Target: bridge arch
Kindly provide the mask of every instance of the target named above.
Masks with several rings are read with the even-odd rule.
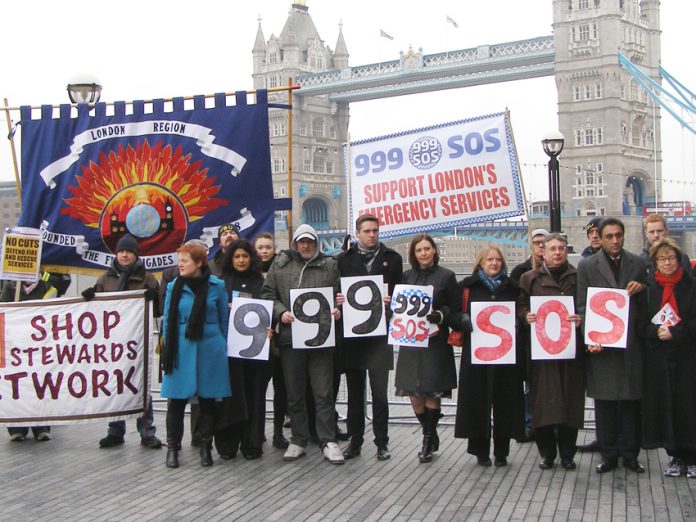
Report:
[[[330,211],[328,202],[318,196],[314,196],[304,200],[302,207],[302,223],[311,225],[318,230],[324,230],[329,228]]]

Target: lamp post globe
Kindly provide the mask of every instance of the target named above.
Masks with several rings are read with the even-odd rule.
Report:
[[[95,104],[100,100],[102,86],[94,79],[81,78],[70,82],[67,86],[67,90],[70,101],[74,104],[82,103]]]
[[[550,232],[561,232],[561,205],[560,190],[559,167],[558,157],[562,151],[564,146],[564,137],[560,132],[555,131],[546,135],[541,141],[544,152],[549,156],[548,169],[549,191],[549,210]]]

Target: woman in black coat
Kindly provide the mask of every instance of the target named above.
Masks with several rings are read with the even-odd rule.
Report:
[[[273,371],[269,361],[230,358],[231,375],[243,373],[244,396],[246,404],[246,422],[241,423],[241,453],[247,459],[258,459],[262,454],[262,447],[265,436],[266,390]],[[259,298],[264,280],[260,267],[260,263],[252,244],[244,239],[238,239],[231,244],[223,259],[221,276],[224,281],[230,304],[235,297]]]
[[[676,477],[686,475],[690,478],[696,478],[696,384],[696,347],[693,342],[696,335],[696,282],[680,267],[681,250],[677,243],[667,237],[654,242],[648,254],[656,271],[649,277],[647,292],[649,321],[645,328],[646,339],[643,411],[643,448],[665,448],[671,460],[663,475]],[[668,304],[679,318],[675,325],[674,320],[654,319]]]
[[[456,387],[456,370],[452,347],[447,343],[450,315],[456,306],[456,276],[452,271],[438,266],[439,258],[437,247],[433,239],[428,234],[418,234],[412,240],[409,247],[409,262],[412,268],[404,273],[402,283],[410,285],[433,285],[434,291],[431,312],[426,317],[430,322],[440,325],[438,332],[430,337],[427,348],[400,347],[396,369],[395,382],[397,396],[409,396],[414,411],[423,428],[423,445],[418,455],[420,462],[431,462],[434,452],[440,448],[436,430],[441,413],[440,403],[442,397],[451,398],[452,389]]]
[[[479,465],[490,466],[491,410],[493,410],[494,430],[493,434],[495,466],[507,466],[510,438],[524,438],[524,398],[523,393],[524,353],[517,349],[515,365],[484,364],[471,364],[471,330],[470,311],[472,302],[485,301],[517,301],[518,288],[507,274],[505,261],[500,248],[489,245],[478,255],[472,275],[463,279],[458,285],[457,294],[460,300],[464,290],[468,288],[468,298],[461,316],[461,324],[455,321],[450,325],[454,328],[461,328],[464,334],[460,371],[455,430],[455,438],[469,438],[467,452],[476,456]]]

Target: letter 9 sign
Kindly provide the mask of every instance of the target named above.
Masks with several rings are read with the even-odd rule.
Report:
[[[269,346],[268,329],[271,325],[272,309],[272,301],[235,297],[232,302],[230,313],[228,333],[228,356],[242,359],[269,360]]]
[[[516,364],[515,341],[515,302],[482,302],[472,301],[471,306],[471,317],[473,328],[471,335],[471,364]]]
[[[341,291],[345,297],[345,301],[342,307],[344,337],[365,337],[386,335],[386,323],[384,311],[384,283],[382,275],[375,276],[341,277]]]
[[[552,297],[532,296],[530,300],[530,312],[536,315],[536,320],[531,326],[531,360],[547,360],[574,359],[576,354],[576,339],[575,324],[568,320],[568,316],[574,314],[574,301],[572,296],[556,296]]]
[[[432,308],[433,286],[396,285],[391,301],[391,309],[393,313],[389,327],[388,342],[393,345],[423,347],[427,347],[430,334],[438,331],[437,325],[432,325],[426,318]]]
[[[295,320],[291,323],[293,348],[304,349],[322,348],[335,346],[335,336],[334,319],[331,312],[334,306],[334,288],[327,287],[323,288],[303,289],[290,289],[290,310]]]

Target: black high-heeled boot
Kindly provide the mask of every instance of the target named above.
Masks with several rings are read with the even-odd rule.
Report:
[[[420,463],[426,463],[431,462],[433,457],[433,439],[440,416],[440,410],[438,410],[427,408],[425,410],[423,422],[423,445],[421,450],[418,455]]]

